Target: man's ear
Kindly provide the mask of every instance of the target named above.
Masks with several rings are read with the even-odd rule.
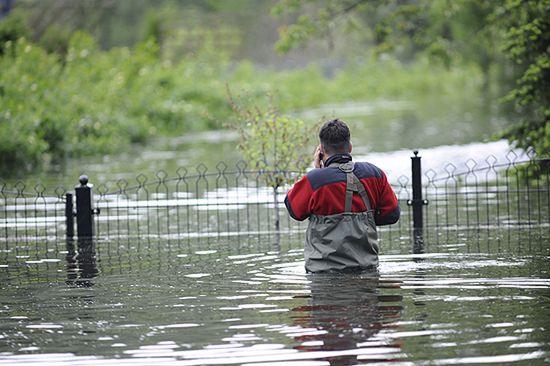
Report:
[[[320,152],[324,155],[326,155],[325,149],[323,145],[324,144],[320,144]]]
[[[349,143],[349,153],[353,152],[352,151],[352,146],[353,148],[351,141]]]

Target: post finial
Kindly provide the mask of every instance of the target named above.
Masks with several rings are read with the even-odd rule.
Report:
[[[89,180],[87,175],[82,175],[79,177],[79,181],[81,184],[81,186],[86,186]]]
[[[413,153],[415,157],[417,157],[419,152],[418,150],[414,150]]]

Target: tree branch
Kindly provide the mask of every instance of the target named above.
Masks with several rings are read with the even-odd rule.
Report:
[[[361,4],[366,2],[369,0],[358,0],[353,3],[352,3],[335,14],[333,15],[335,16],[339,16],[348,13]]]

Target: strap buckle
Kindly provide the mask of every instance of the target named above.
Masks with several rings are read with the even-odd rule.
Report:
[[[348,174],[348,173],[352,173],[354,169],[354,164],[352,161],[348,161],[350,162],[340,164],[339,167],[340,170]]]

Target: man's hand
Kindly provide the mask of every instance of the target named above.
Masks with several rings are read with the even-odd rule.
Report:
[[[316,149],[314,155],[314,166],[315,168],[319,168],[323,167],[323,162],[322,158],[323,158],[321,151],[321,146],[319,145]]]

